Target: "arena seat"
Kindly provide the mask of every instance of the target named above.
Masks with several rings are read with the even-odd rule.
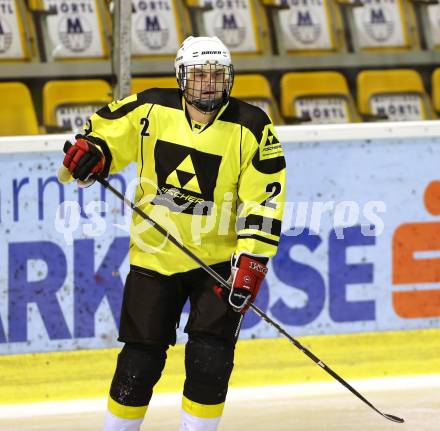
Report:
[[[440,68],[436,68],[432,74],[431,80],[432,96],[432,101],[433,107],[436,113],[440,115]]]
[[[271,48],[270,43],[268,26],[266,16],[260,0],[245,0],[229,2],[225,1],[214,2],[210,0],[185,0],[193,19],[196,34],[210,36],[218,36],[230,50],[233,54],[244,55],[263,55],[270,52]]]
[[[107,103],[111,102],[111,87],[106,81],[100,80],[74,80],[58,81],[54,80],[46,83],[43,88],[43,122],[48,132],[59,131],[71,131],[78,132],[82,131],[85,124],[90,115]]]
[[[187,35],[192,34],[192,29],[190,21],[189,13],[182,0],[172,0],[165,2],[156,2],[155,10],[150,8],[146,10],[139,5],[140,2],[133,2],[132,23],[132,54],[133,58],[141,58],[145,57],[151,59],[157,56],[169,56],[174,57],[177,50]]]
[[[397,51],[404,51],[419,48],[420,45],[416,22],[415,12],[412,3],[408,0],[379,0],[364,2],[360,1],[353,6],[354,0],[337,0],[340,6],[344,11],[346,15],[346,21],[349,28],[351,45],[354,51],[378,52]]]
[[[132,79],[132,93],[138,93],[147,89],[152,88],[177,88],[177,81],[175,76],[168,77],[138,77]]]
[[[6,3],[3,1],[3,7],[8,9],[4,13],[0,13],[0,62],[17,62],[30,61],[35,56],[36,52],[34,47],[35,35],[30,15],[23,2],[18,0],[13,0]]]
[[[255,74],[250,74],[248,75],[236,75],[234,79],[234,84],[232,90],[231,96],[238,98],[263,109],[271,118],[275,124],[283,124],[276,101],[272,93],[270,85],[267,79],[263,75]]]
[[[421,77],[415,70],[407,69],[395,69],[393,70],[366,70],[359,73],[357,77],[357,98],[359,111],[362,115],[382,117],[378,119],[393,121],[403,121],[429,119],[433,117],[432,109],[429,100],[425,91]]]
[[[288,53],[299,54],[330,54],[336,52],[344,52],[346,49],[342,19],[339,9],[333,0],[323,0],[319,2],[302,2],[301,4],[285,0],[262,0],[271,18],[271,24],[275,34],[277,52],[280,54]]]
[[[39,23],[44,43],[44,52],[42,56],[46,61],[59,60],[78,60],[105,59],[109,57],[108,37],[110,25],[108,13],[100,0],[90,0],[86,2],[58,2],[51,0],[28,0],[28,5],[35,18]]]
[[[287,123],[298,123],[305,122],[306,124],[327,123],[345,123],[358,121],[358,117],[353,100],[351,95],[345,78],[341,73],[333,71],[325,71],[320,72],[292,72],[284,74],[281,79],[281,112]]]
[[[35,110],[30,91],[25,84],[18,82],[0,82],[0,98],[3,102],[0,106],[0,135],[4,136],[19,135],[31,135],[39,133],[39,128]]]

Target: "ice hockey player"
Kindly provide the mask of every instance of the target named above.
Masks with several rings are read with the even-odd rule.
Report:
[[[188,338],[185,350],[186,379],[184,383],[180,431],[216,431],[221,417],[233,364],[235,346],[243,315],[256,296],[266,274],[268,259],[276,253],[280,235],[285,183],[285,160],[271,120],[261,109],[230,97],[234,74],[229,50],[217,37],[191,37],[182,43],[175,60],[175,70],[179,89],[150,89],[110,104],[91,116],[84,134],[78,136],[66,153],[63,164],[80,183],[93,183],[92,174],[106,177],[121,170],[131,162],[137,162],[138,185],[135,196],[137,205],[181,240],[183,244],[226,279],[231,276],[232,291],[222,288],[192,260],[133,212],[130,240],[130,270],[125,283],[118,340],[125,343],[119,355],[109,394],[104,431],[136,431],[140,429],[151,398],[154,385],[158,382],[165,364],[167,348],[176,343],[176,331],[184,304],[189,298],[190,314],[185,328]]]

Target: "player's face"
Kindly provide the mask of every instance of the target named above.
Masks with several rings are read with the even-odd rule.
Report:
[[[228,68],[221,65],[198,65],[194,66],[189,66],[187,76],[187,85],[186,89],[189,100],[207,100],[205,101],[220,99],[230,79]]]

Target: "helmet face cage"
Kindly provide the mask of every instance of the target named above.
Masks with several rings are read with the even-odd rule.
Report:
[[[213,63],[185,65],[180,65],[178,76],[178,80],[180,88],[187,102],[203,113],[211,113],[217,110],[227,102],[232,88],[234,77],[233,65],[224,65],[212,62]]]

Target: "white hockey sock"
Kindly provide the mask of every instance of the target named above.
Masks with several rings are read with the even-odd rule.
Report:
[[[105,419],[103,431],[139,431],[142,423],[144,419],[130,419],[120,418],[111,413],[112,412],[106,411]]]
[[[139,431],[145,415],[148,406],[134,407],[121,405],[109,397],[108,402],[108,409],[105,416],[103,431]]]
[[[179,431],[217,431],[217,428],[220,421],[224,406],[224,403],[213,405],[206,405],[194,402],[183,396],[182,402],[181,421],[181,425]]]

